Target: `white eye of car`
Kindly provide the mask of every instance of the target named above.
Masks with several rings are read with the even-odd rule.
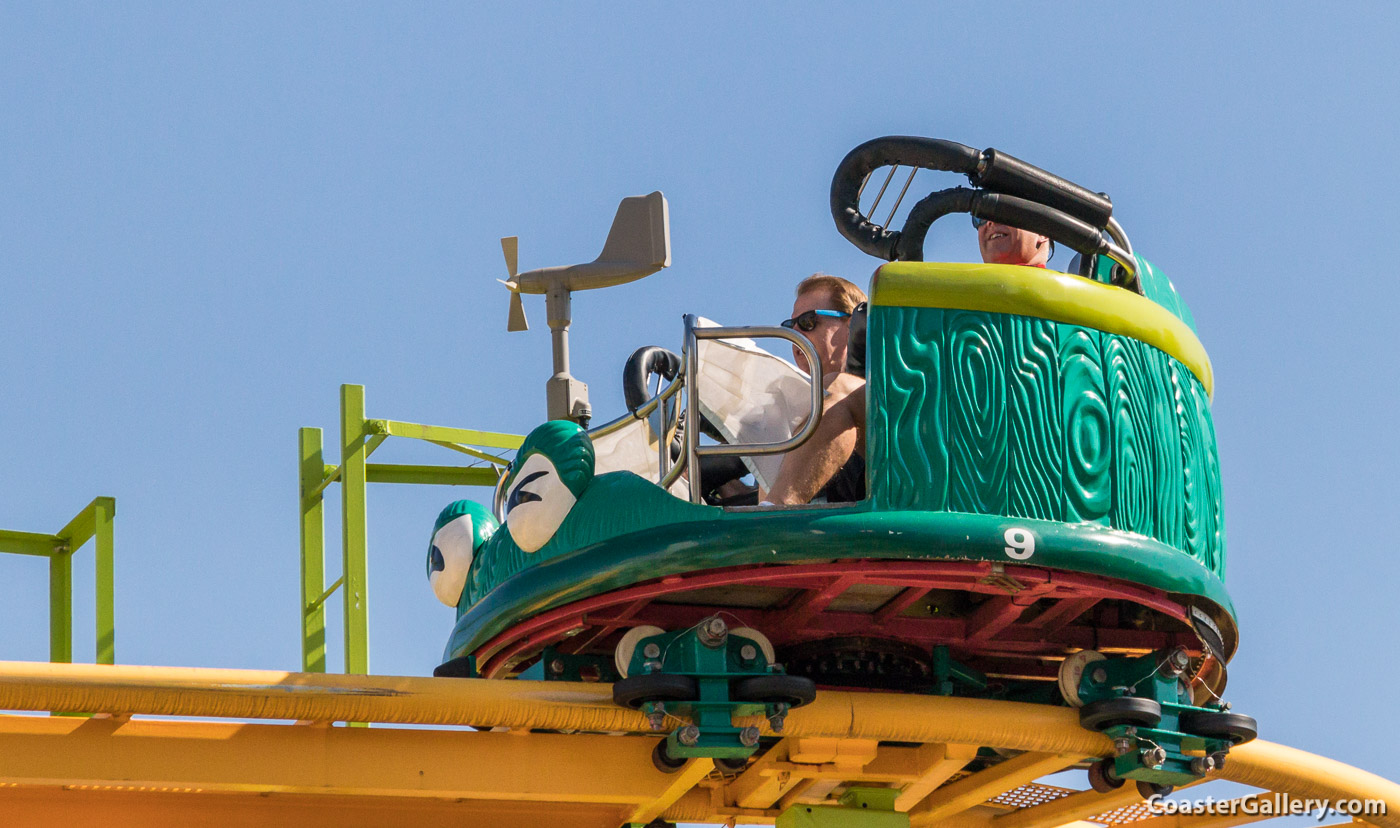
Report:
[[[441,527],[433,537],[428,554],[428,576],[433,590],[438,599],[447,606],[456,607],[460,600],[473,559],[474,527],[472,515],[462,515]]]
[[[531,455],[523,464],[506,492],[505,507],[505,523],[513,541],[523,552],[532,553],[542,547],[553,537],[577,499],[561,479],[553,463],[545,455],[537,453]]]

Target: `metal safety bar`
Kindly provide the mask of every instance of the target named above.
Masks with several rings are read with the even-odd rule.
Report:
[[[722,327],[699,327],[696,315],[687,314],[684,318],[685,342],[683,355],[684,373],[686,422],[684,448],[681,458],[660,483],[666,489],[694,462],[695,474],[691,477],[690,500],[700,504],[702,494],[699,477],[699,458],[707,456],[737,456],[779,454],[793,450],[807,441],[818,427],[822,413],[824,390],[820,377],[814,377],[811,386],[812,412],[800,430],[788,439],[773,443],[699,445],[699,357],[698,344],[700,340],[718,340],[734,338],[777,338],[787,340],[802,351],[810,366],[819,366],[821,361],[812,343],[799,332],[778,326]]]
[[[74,554],[90,540],[95,540],[95,615],[96,637],[95,662],[101,664],[114,664],[114,553],[113,522],[116,513],[115,498],[97,497],[54,535],[0,529],[0,553],[19,554],[47,558],[49,562],[49,604],[50,662],[71,663],[72,657],[73,623],[72,590],[72,559]]]

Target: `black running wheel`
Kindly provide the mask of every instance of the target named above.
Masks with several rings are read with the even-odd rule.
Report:
[[[1112,773],[1113,759],[1101,759],[1091,765],[1088,771],[1088,777],[1091,788],[1098,793],[1107,793],[1122,787],[1126,781]]]
[[[1229,740],[1235,746],[1254,740],[1257,736],[1257,721],[1246,715],[1221,711],[1184,711],[1179,718],[1179,726],[1182,732],[1203,737]]]
[[[686,764],[687,759],[679,757],[672,757],[667,750],[667,740],[663,739],[657,743],[652,752],[652,761],[657,770],[668,774],[677,772]]]
[[[646,702],[657,701],[690,701],[698,698],[699,693],[696,681],[690,677],[659,673],[630,676],[613,684],[612,690],[614,703],[620,706],[636,709]]]
[[[1080,724],[1088,730],[1101,731],[1116,725],[1131,725],[1145,727],[1155,727],[1161,720],[1161,706],[1153,700],[1134,697],[1124,697],[1101,700],[1081,707],[1079,713]]]
[[[1164,797],[1170,794],[1174,789],[1173,785],[1152,783],[1140,780],[1136,782],[1136,786],[1139,793],[1144,799],[1149,799],[1155,796],[1160,797]]]
[[[816,685],[812,680],[805,677],[779,674],[772,674],[751,677],[737,681],[732,687],[731,696],[736,701],[768,703],[784,703],[794,708],[809,704],[815,699]]]

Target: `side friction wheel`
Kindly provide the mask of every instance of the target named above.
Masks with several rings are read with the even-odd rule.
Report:
[[[810,703],[815,699],[816,689],[815,683],[806,677],[777,674],[750,677],[738,681],[732,686],[731,697],[737,701],[767,703],[784,703],[794,708]]]
[[[667,674],[644,674],[624,678],[613,684],[613,699],[615,704],[634,709],[640,708],[643,703],[654,701],[688,701],[697,699],[699,694],[697,682],[690,677]]]
[[[1100,731],[1116,725],[1130,725],[1146,727],[1155,727],[1161,720],[1161,707],[1156,701],[1133,697],[1122,697],[1094,702],[1080,708],[1080,724],[1088,730]]]
[[[1126,781],[1112,773],[1113,759],[1101,759],[1091,765],[1088,771],[1088,777],[1091,788],[1098,793],[1107,793],[1122,787]]]
[[[1251,741],[1257,737],[1257,722],[1251,717],[1245,715],[1220,711],[1184,711],[1180,717],[1180,727],[1182,731],[1194,735],[1229,740],[1234,746]]]

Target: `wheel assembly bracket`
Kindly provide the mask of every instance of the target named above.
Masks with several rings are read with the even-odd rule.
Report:
[[[760,746],[760,729],[755,726],[735,726],[734,717],[764,715],[774,731],[782,731],[784,717],[791,708],[811,702],[815,695],[815,685],[807,678],[786,675],[781,664],[773,662],[773,647],[761,633],[747,628],[732,629],[716,614],[685,630],[669,633],[654,627],[636,629],[623,636],[614,657],[621,679],[613,684],[614,703],[646,712],[653,730],[664,731],[675,717],[681,717],[681,726],[673,727],[652,755],[657,768],[670,773],[680,769],[689,758],[704,757],[714,758],[722,770],[737,770]]]
[[[1098,791],[1112,790],[1127,780],[1135,780],[1144,796],[1167,793],[1172,787],[1192,783],[1224,765],[1231,747],[1254,739],[1258,728],[1253,718],[1228,712],[1229,705],[1219,701],[1205,708],[1192,703],[1193,654],[1180,648],[1138,657],[1104,657],[1096,653],[1069,659],[1061,677],[1061,690],[1067,703],[1079,707],[1080,725],[1108,736],[1114,743],[1114,756],[1102,760],[1090,770],[1090,783]]]

